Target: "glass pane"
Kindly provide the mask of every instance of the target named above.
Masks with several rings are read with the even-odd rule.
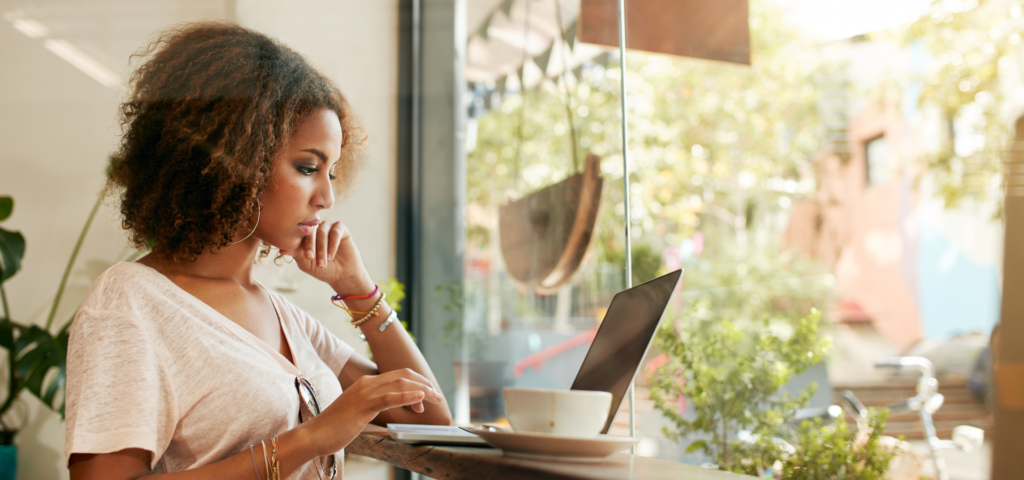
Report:
[[[870,4],[841,1],[731,1],[749,29],[750,58],[709,58],[707,44],[695,43],[691,52],[658,44],[689,41],[666,31],[661,19],[644,13],[655,1],[629,0],[627,67],[634,280],[643,281],[682,266],[686,287],[676,298],[636,384],[638,453],[686,463],[716,465],[762,476],[773,467],[757,438],[776,437],[801,450],[824,428],[797,434],[797,409],[843,405],[842,392],[849,389],[869,407],[882,407],[914,395],[919,371],[875,368],[875,361],[892,356],[919,356],[933,361],[946,403],[934,417],[939,438],[949,439],[956,425],[991,426],[984,397],[988,387],[989,333],[998,319],[1002,226],[1002,180],[999,153],[1013,137],[1014,116],[997,113],[1000,97],[1017,95],[1020,85],[1004,83],[1020,42],[1020,7],[1013,2],[907,2]],[[884,434],[906,437],[922,456],[925,475],[934,473],[920,419],[905,411],[892,411]],[[975,455],[948,455],[950,471],[986,471],[987,446]],[[708,21],[714,33],[739,36],[724,16]],[[806,401],[783,405],[781,393],[809,393]]]
[[[463,357],[455,361],[456,381],[468,383],[469,421],[504,423],[501,390],[504,385],[569,389],[613,295],[624,288],[623,272],[621,146],[617,74],[611,49],[577,42],[578,3],[547,1],[523,2],[469,2],[467,15],[468,47],[466,75],[469,86],[466,176],[466,249],[463,324],[452,319],[450,331],[463,341]]]

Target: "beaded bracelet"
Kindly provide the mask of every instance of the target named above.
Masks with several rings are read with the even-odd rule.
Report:
[[[358,319],[354,319],[351,323],[354,327],[358,328],[358,326],[372,318],[377,316],[379,310],[385,301],[386,295],[385,293],[381,293],[381,297],[369,312],[363,312],[366,314],[364,316]]]

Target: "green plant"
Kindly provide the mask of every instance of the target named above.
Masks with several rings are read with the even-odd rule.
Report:
[[[746,429],[759,438],[774,438],[798,409],[805,407],[817,388],[814,384],[796,398],[779,391],[792,377],[820,361],[829,348],[829,341],[817,337],[820,314],[815,311],[800,320],[787,338],[772,333],[766,320],[762,329],[751,335],[728,320],[703,328],[688,327],[677,333],[671,324],[663,325],[655,341],[658,349],[666,353],[670,362],[661,367],[652,382],[651,395],[657,409],[675,425],[675,430],[664,429],[666,437],[677,441],[695,434],[708,436],[689,444],[687,453],[699,451],[714,459],[722,470],[754,474],[769,468],[782,453],[772,444],[752,445],[737,438],[735,433]],[[697,414],[693,420],[687,419],[676,410],[678,396],[686,397]]]
[[[4,422],[3,417],[14,404],[22,390],[27,390],[63,418],[65,407],[64,389],[66,384],[66,359],[70,327],[73,320],[73,315],[55,327],[54,322],[69,277],[85,238],[105,197],[101,193],[96,200],[78,237],[62,276],[44,326],[28,325],[17,322],[11,318],[4,284],[20,270],[26,246],[24,238],[21,233],[0,228],[0,298],[3,308],[3,316],[0,320],[0,346],[6,350],[8,358],[7,393],[0,405],[0,429],[11,431],[11,427]],[[14,200],[8,196],[0,196],[0,222],[6,220],[13,212]],[[123,260],[131,261],[138,257],[142,252],[136,252]]]
[[[788,456],[782,464],[781,477],[787,480],[841,480],[846,479],[869,480],[880,480],[884,478],[887,467],[897,453],[895,449],[881,444],[879,438],[884,430],[887,417],[889,413],[888,409],[869,409],[863,431],[852,431],[841,416],[826,426],[820,419],[802,422],[797,428],[795,434],[796,453]]]
[[[631,249],[632,271],[632,285],[638,285],[653,279],[657,277],[662,265],[662,260],[660,252],[655,251],[651,246],[642,243],[633,245]],[[613,265],[625,265],[625,248],[605,252],[606,256],[606,262]]]
[[[24,237],[18,232],[0,229],[0,251],[3,262],[0,272],[0,295],[3,301],[3,317],[0,321],[0,345],[8,352],[7,395],[0,407],[0,426],[5,430],[11,430],[10,426],[3,422],[2,418],[13,405],[22,390],[27,390],[38,398],[48,407],[63,416],[65,407],[63,391],[66,383],[66,356],[69,334],[68,330],[73,318],[69,318],[53,331],[53,322],[63,294],[65,286],[86,234],[101,204],[102,196],[96,202],[80,234],[63,275],[44,327],[20,324],[12,319],[3,284],[19,271],[26,247]],[[10,196],[0,197],[0,222],[9,217],[13,211],[14,201]]]
[[[405,285],[396,279],[390,277],[382,288],[382,291],[386,294],[389,304],[395,312],[401,312],[402,308],[401,302],[405,299]],[[413,341],[416,342],[416,338],[409,329],[408,323],[404,320],[399,321],[409,334]]]
[[[464,325],[463,316],[466,292],[463,283],[459,281],[456,281],[437,285],[435,293],[436,300],[443,303],[443,309],[455,316],[444,324],[442,331],[442,340],[447,346],[455,351],[461,347],[462,342],[466,342],[469,349],[469,355],[471,360],[480,360],[483,356],[483,349],[486,343],[487,336],[486,332],[467,330]]]
[[[775,327],[766,319],[759,328],[743,328],[730,321],[691,323],[678,331],[670,322],[662,326],[655,340],[656,347],[667,355],[669,362],[659,369],[652,381],[651,395],[657,409],[674,424],[675,429],[664,428],[665,437],[677,441],[698,436],[687,446],[686,453],[701,452],[710,458],[723,470],[763,476],[781,462],[785,478],[813,479],[880,478],[894,453],[878,445],[877,438],[883,429],[887,412],[871,412],[868,419],[870,433],[862,443],[841,420],[824,426],[821,422],[805,422],[794,429],[790,423],[798,409],[805,408],[817,389],[814,383],[795,397],[781,390],[796,375],[822,360],[830,348],[830,339],[819,337],[820,313],[813,309],[810,314],[793,323],[791,332]],[[688,419],[677,410],[680,396],[691,404],[695,415]],[[790,454],[776,439],[793,440],[797,452]],[[739,438],[739,431],[749,431],[754,441]]]

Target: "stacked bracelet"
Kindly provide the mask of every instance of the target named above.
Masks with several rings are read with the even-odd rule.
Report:
[[[371,298],[376,295],[381,290],[376,284],[374,289],[370,294],[362,295],[345,296],[337,295],[332,296],[331,300],[334,305],[346,311],[353,319],[357,315],[371,315],[373,310],[366,312],[353,310],[349,308],[345,302],[347,300],[351,300]]]
[[[382,293],[379,299],[369,312],[362,312],[366,314],[358,319],[353,319],[351,323],[353,327],[359,328],[357,327],[372,318],[376,316],[380,308],[383,304],[386,297],[386,293]]]

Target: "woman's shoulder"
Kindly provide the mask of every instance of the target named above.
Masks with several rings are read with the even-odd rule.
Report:
[[[162,287],[158,272],[147,266],[134,262],[119,262],[101,273],[94,282],[81,305],[80,310],[108,310],[121,311],[130,305],[144,303],[151,299]]]

